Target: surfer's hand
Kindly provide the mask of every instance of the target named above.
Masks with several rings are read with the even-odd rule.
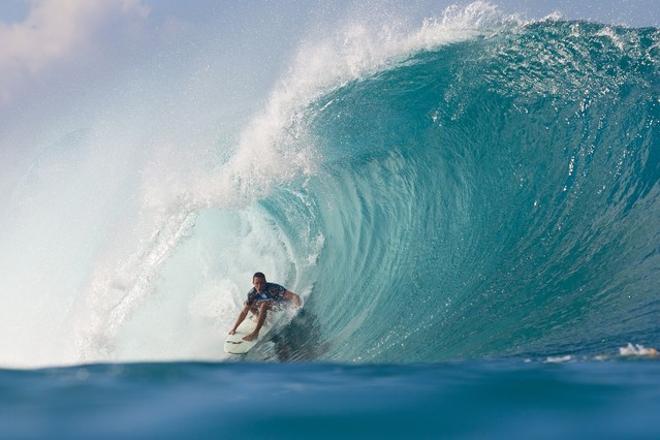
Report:
[[[237,332],[236,331],[232,329],[232,330],[229,331],[229,335],[233,335]]]

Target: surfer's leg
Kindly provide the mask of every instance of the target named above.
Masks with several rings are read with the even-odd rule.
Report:
[[[257,338],[260,330],[264,323],[267,315],[267,312],[270,306],[270,301],[263,301],[259,306],[259,314],[257,324],[255,330],[251,333],[242,338],[247,341],[251,341]]]

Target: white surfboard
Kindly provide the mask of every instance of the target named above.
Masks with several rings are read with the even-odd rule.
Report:
[[[237,354],[245,354],[267,335],[282,312],[276,312],[272,311],[269,311],[266,319],[259,332],[259,337],[251,341],[247,341],[243,340],[243,337],[253,332],[256,327],[258,317],[250,312],[249,315],[239,326],[234,335],[228,335],[224,344],[224,350],[226,353]]]

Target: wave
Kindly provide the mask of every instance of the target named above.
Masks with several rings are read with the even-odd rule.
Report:
[[[14,295],[6,321],[45,323],[22,333],[17,323],[2,341],[10,346],[1,363],[28,365],[116,360],[223,359],[222,340],[238,311],[253,272],[258,271],[302,294],[306,303],[301,313],[252,354],[254,359],[312,359],[365,362],[418,362],[450,359],[597,353],[633,342],[659,346],[658,253],[658,79],[660,31],[653,28],[635,29],[555,19],[530,22],[504,15],[487,3],[477,2],[464,8],[453,8],[413,29],[352,25],[326,40],[305,43],[261,110],[242,131],[217,142],[215,151],[186,140],[187,151],[172,140],[107,145],[97,139],[117,138],[105,125],[71,135],[33,164],[7,204],[20,227],[11,229],[14,219],[3,218],[5,231],[18,231],[1,257],[10,261],[32,246],[13,266],[45,268],[40,279],[25,283],[32,271],[22,269],[5,279],[3,291],[25,291],[40,307],[27,314]],[[55,205],[66,209],[70,217],[53,220],[47,236],[36,223],[18,221],[38,211],[53,215]],[[66,273],[44,255],[65,255]],[[83,187],[93,181],[93,196],[80,189],[62,195],[62,188]],[[50,236],[66,226],[73,229],[56,242]],[[31,339],[33,346],[24,350],[21,337]],[[128,175],[118,184],[117,170]]]
[[[658,31],[554,20],[524,24],[495,34],[419,51],[393,65],[345,84],[324,95],[308,107],[309,131],[325,157],[320,171],[297,190],[282,189],[262,203],[275,219],[292,232],[311,225],[325,237],[325,246],[311,277],[316,281],[307,307],[317,318],[325,358],[358,361],[431,361],[456,358],[546,355],[556,353],[590,353],[619,346],[630,340],[658,342],[658,211]]]

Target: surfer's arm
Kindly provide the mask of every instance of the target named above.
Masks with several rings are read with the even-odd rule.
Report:
[[[291,301],[297,306],[295,307],[300,307],[302,303],[300,297],[295,293],[288,290],[284,292],[283,296],[286,300]]]
[[[235,334],[236,330],[241,323],[243,322],[247,315],[249,311],[250,307],[250,305],[246,302],[244,307],[239,316],[235,324],[232,329],[229,333],[231,335]]]

